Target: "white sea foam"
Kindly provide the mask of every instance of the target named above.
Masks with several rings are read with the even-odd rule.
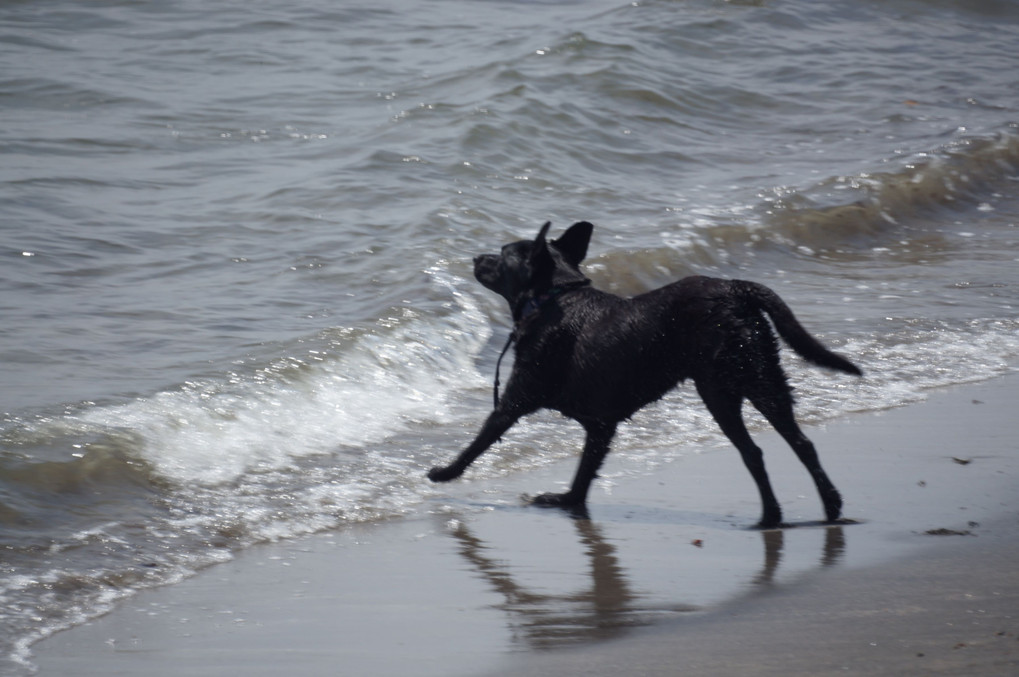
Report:
[[[117,405],[87,409],[76,418],[86,426],[131,437],[141,458],[161,477],[185,487],[194,483],[209,486],[233,482],[247,474],[282,470],[304,457],[330,453],[341,447],[363,448],[420,422],[442,423],[449,420],[448,395],[456,389],[480,382],[472,360],[488,335],[477,304],[456,289],[458,281],[444,273],[432,273],[438,284],[448,287],[457,308],[441,318],[427,318],[409,310],[365,332],[333,331],[310,341],[315,347],[280,359],[246,376],[234,373],[227,378],[193,382],[180,389]]]

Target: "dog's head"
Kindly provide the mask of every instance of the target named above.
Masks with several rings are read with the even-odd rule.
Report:
[[[551,224],[546,222],[535,239],[515,242],[503,246],[499,255],[489,254],[479,256],[474,259],[474,273],[477,280],[487,288],[503,296],[510,304],[511,308],[517,308],[523,299],[542,294],[557,286],[580,282],[587,279],[579,269],[579,265],[586,255],[593,228],[592,224],[585,222],[574,223],[558,240],[547,241],[546,236]]]

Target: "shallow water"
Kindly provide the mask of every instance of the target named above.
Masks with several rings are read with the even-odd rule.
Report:
[[[0,642],[4,671],[25,671],[30,642],[101,612],[136,589],[181,579],[254,543],[413,513],[440,490],[423,481],[423,470],[464,446],[490,406],[490,378],[509,324],[503,303],[470,279],[470,257],[533,233],[546,218],[560,228],[584,218],[597,224],[586,269],[598,286],[629,295],[693,272],[756,279],[777,289],[811,330],[866,369],[865,381],[810,370],[787,356],[804,421],[914,402],[932,387],[990,378],[1019,359],[1019,115],[1016,107],[1018,11],[1012,2],[865,2],[849,8],[804,2],[378,2],[369,10],[325,4],[76,2],[9,2],[0,9],[0,230],[0,386]],[[621,435],[615,452],[624,459],[666,453],[674,440],[718,440],[707,416],[687,388],[642,413]],[[523,424],[475,471],[483,475],[526,471],[575,453],[576,427],[545,414]]]

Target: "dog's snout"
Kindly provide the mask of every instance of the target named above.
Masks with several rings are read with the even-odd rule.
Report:
[[[483,254],[474,257],[473,262],[476,271],[483,268],[490,269],[494,268],[498,262],[498,257],[488,254]]]

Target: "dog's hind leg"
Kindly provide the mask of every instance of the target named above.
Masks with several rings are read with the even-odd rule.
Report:
[[[779,526],[782,520],[781,508],[774,494],[764,464],[762,451],[753,441],[746,428],[741,411],[743,399],[741,395],[705,386],[698,382],[697,389],[706,406],[730,441],[735,445],[758,488],[762,503],[762,516],[758,525],[762,528],[773,528]]]
[[[750,400],[754,405],[788,443],[813,478],[823,504],[827,520],[831,522],[841,517],[842,497],[823,469],[813,443],[802,432],[794,417],[792,398],[787,394],[779,397],[772,393],[767,396],[751,396]]]
[[[581,507],[585,504],[588,491],[610,448],[611,441],[616,431],[616,423],[588,422],[583,424],[586,432],[585,445],[579,465],[570,490],[564,493],[550,493],[539,495],[533,499],[533,504],[541,506],[571,508]]]

